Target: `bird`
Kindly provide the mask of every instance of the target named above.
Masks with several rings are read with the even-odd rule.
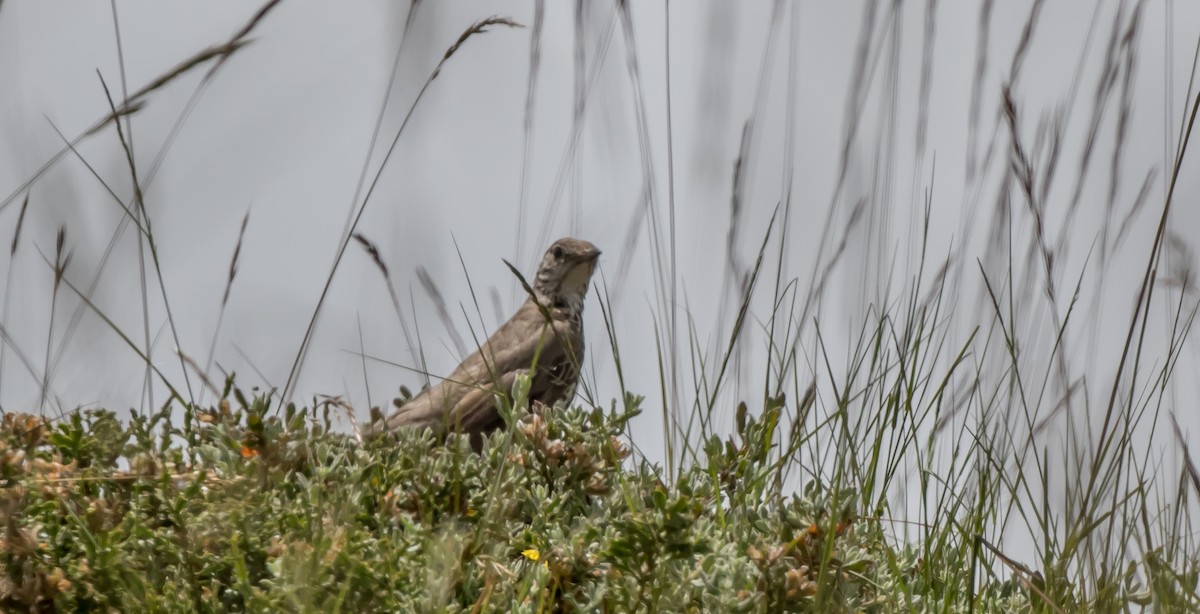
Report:
[[[481,450],[484,436],[504,426],[494,398],[496,393],[509,393],[518,375],[528,375],[532,381],[528,396],[531,408],[538,404],[552,406],[560,400],[573,398],[584,354],[583,311],[585,295],[601,251],[588,241],[565,236],[550,245],[539,264],[531,287],[521,280],[529,295],[517,311],[447,377],[401,405],[376,428],[383,433],[393,433],[401,429],[430,427],[439,434],[457,432],[468,435],[475,451]]]

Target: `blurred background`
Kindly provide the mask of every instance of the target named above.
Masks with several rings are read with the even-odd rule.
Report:
[[[871,350],[862,343],[876,328],[902,339],[904,323],[926,318],[936,350],[921,358],[930,373],[945,373],[962,353],[967,366],[946,383],[938,419],[915,428],[959,433],[985,422],[1034,450],[1096,435],[1114,387],[1137,404],[1155,389],[1154,406],[1177,417],[1184,434],[1197,430],[1197,344],[1187,333],[1197,304],[1193,275],[1199,163],[1192,154],[1175,163],[1192,106],[1200,6],[1169,0],[910,2],[357,2],[120,2],[73,5],[7,0],[0,4],[0,220],[4,336],[0,407],[58,415],[81,406],[127,410],[165,402],[167,392],[132,343],[182,392],[204,398],[197,371],[300,401],[322,394],[344,397],[363,421],[371,405],[387,408],[400,385],[419,388],[423,371],[446,374],[524,298],[502,258],[529,275],[544,248],[561,235],[586,238],[605,250],[585,318],[589,344],[583,399],[608,408],[625,388],[648,397],[631,437],[644,457],[660,463],[666,454],[663,416],[710,411],[715,431],[730,430],[737,401],[761,408],[764,393],[785,392],[792,406],[814,385],[814,419],[858,402],[841,387]],[[1164,418],[1127,427],[1143,441],[1167,441],[1152,462],[1172,484],[1183,463]],[[492,25],[462,41],[431,82],[426,81],[465,30],[495,13],[524,26]],[[158,261],[138,223],[129,158],[133,158]],[[133,96],[137,110],[88,134],[111,110],[105,84],[117,108]],[[1142,359],[1135,368],[1120,363],[1133,318]],[[1134,308],[1145,277],[1154,291],[1143,328]],[[354,230],[375,246],[389,277],[347,230],[361,211]],[[306,345],[306,333],[342,245],[346,246]],[[1166,220],[1160,259],[1146,278],[1160,221]],[[610,310],[622,379],[598,299]],[[56,252],[66,280],[90,300],[54,281]],[[999,396],[1010,411],[978,412]],[[972,385],[989,372],[993,390]]]

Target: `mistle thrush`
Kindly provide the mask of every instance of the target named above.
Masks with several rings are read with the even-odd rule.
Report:
[[[573,396],[584,354],[582,315],[585,296],[600,250],[587,241],[564,237],[553,243],[545,253],[532,284],[532,293],[514,315],[489,337],[477,351],[464,360],[447,378],[421,392],[396,410],[379,427],[387,432],[406,427],[431,427],[440,433],[457,432],[468,434],[474,447],[480,449],[483,436],[502,426],[503,421],[496,408],[494,396],[497,391],[508,394],[518,374],[528,374],[532,380],[528,401],[550,405]]]

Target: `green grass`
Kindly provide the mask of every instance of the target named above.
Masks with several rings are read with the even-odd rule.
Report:
[[[274,418],[266,398],[229,397],[174,424],[171,409],[121,422],[110,412],[89,409],[52,426],[33,416],[9,415],[0,431],[2,503],[8,523],[3,552],[2,604],[11,609],[154,611],[720,611],[724,612],[952,610],[1007,611],[1030,604],[1029,591],[1017,582],[993,580],[972,589],[959,565],[973,548],[952,525],[935,529],[947,543],[936,551],[894,545],[881,519],[859,516],[863,501],[852,488],[833,489],[812,481],[801,493],[784,495],[775,488],[777,467],[768,462],[780,407],[767,411],[763,422],[747,416],[733,438],[707,441],[707,460],[666,483],[657,467],[628,461],[627,422],[637,413],[548,409],[541,415],[516,412],[517,427],[492,438],[483,454],[474,454],[464,439],[444,445],[427,433],[406,432],[397,440],[361,441],[329,430],[341,408],[329,402],[315,410],[289,408]]]

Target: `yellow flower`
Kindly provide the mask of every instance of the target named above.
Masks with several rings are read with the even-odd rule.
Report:
[[[539,560],[540,554],[538,550],[534,548],[530,548],[521,552],[522,555],[529,560],[535,562]]]

